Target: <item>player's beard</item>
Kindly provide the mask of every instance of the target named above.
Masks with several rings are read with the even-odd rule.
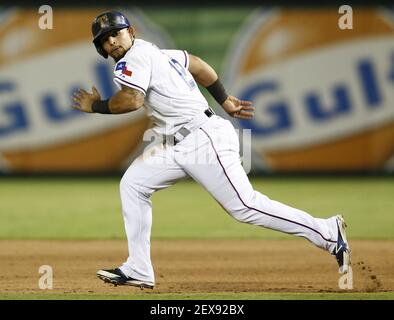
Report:
[[[125,50],[122,46],[118,46],[117,50],[115,50],[111,52],[111,57],[115,60],[113,61],[118,62],[119,60],[123,58],[127,51],[128,50]]]
[[[111,52],[110,56],[113,58],[115,62],[117,62],[124,57],[124,56],[130,48],[134,45],[135,38],[134,34],[131,39],[132,39],[132,41],[131,46],[127,49],[126,49],[121,45],[117,46],[118,50],[114,51],[113,52],[115,52],[115,55],[112,55],[112,52]]]

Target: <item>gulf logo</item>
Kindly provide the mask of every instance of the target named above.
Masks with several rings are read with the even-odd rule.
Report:
[[[340,30],[338,26],[338,13],[336,9],[304,10],[282,10],[256,11],[240,31],[226,60],[224,79],[231,93],[243,99],[253,100],[257,110],[254,121],[237,121],[237,126],[252,130],[252,150],[255,156],[255,163],[261,168],[277,171],[325,171],[393,170],[394,138],[394,17],[393,12],[378,10],[353,8],[353,30]]]
[[[94,10],[76,10],[58,9],[54,10],[53,29],[41,30],[38,26],[39,15],[36,10],[25,10],[9,9],[0,16],[0,171],[21,172],[50,172],[107,171],[119,169],[128,164],[140,149],[143,133],[151,123],[142,109],[134,113],[122,115],[111,115],[85,114],[70,108],[72,92],[81,87],[89,90],[95,84],[104,99],[110,97],[116,90],[112,80],[114,63],[112,59],[104,60],[96,51],[92,43],[91,24],[95,16],[104,11],[98,8]],[[138,36],[164,47],[174,47],[166,34],[152,23],[139,11],[120,10],[130,17]]]

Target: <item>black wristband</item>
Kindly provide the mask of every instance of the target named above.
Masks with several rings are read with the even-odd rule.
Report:
[[[220,105],[228,98],[228,95],[225,90],[221,82],[218,78],[213,84],[207,87],[206,88],[214,98]]]
[[[92,111],[96,113],[107,114],[111,114],[111,112],[109,108],[109,99],[107,100],[97,100],[92,103]]]

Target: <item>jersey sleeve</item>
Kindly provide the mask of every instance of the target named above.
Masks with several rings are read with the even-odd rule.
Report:
[[[188,70],[189,64],[189,56],[187,51],[185,50],[160,50],[163,52],[176,60],[187,70]]]
[[[122,85],[130,87],[139,91],[146,95],[149,85],[151,76],[151,72],[152,68],[151,63],[149,56],[145,56],[141,54],[136,55],[132,55],[128,56],[120,61],[115,65],[114,72],[114,81],[120,90]]]

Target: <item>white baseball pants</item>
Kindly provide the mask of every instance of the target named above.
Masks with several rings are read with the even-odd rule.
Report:
[[[200,128],[195,130],[175,146],[157,145],[134,161],[125,173],[120,183],[120,190],[123,214],[128,244],[129,256],[127,260],[120,268],[127,276],[140,280],[154,282],[154,273],[150,256],[150,236],[152,221],[152,208],[150,198],[153,192],[170,186],[178,180],[189,176],[202,185],[230,215],[238,221],[260,226],[306,238],[318,247],[332,252],[337,239],[337,229],[335,217],[328,219],[315,218],[305,212],[273,200],[253,189],[241,164],[239,153],[239,141],[235,130],[230,121],[214,115],[205,122]]]

